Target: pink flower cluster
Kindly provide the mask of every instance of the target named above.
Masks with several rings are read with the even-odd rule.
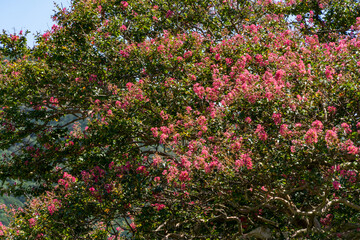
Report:
[[[76,178],[70,174],[66,172],[64,172],[63,177],[63,178],[58,180],[58,183],[60,186],[64,186],[65,190],[67,190],[69,186],[69,184],[74,183],[76,182]]]
[[[263,126],[259,124],[256,129],[255,132],[259,138],[259,139],[263,141],[267,140],[268,136]]]

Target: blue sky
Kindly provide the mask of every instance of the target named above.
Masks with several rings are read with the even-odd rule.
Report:
[[[22,31],[28,30],[32,32],[28,36],[28,45],[33,47],[34,41],[33,35],[37,32],[43,32],[46,30],[50,29],[53,24],[51,17],[55,8],[54,6],[54,2],[64,7],[70,7],[70,0],[0,0],[0,32],[3,28],[10,33],[19,33],[21,29]]]

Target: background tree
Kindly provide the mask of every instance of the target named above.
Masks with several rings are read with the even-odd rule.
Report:
[[[285,11],[286,16],[296,16],[296,21],[302,24],[301,29],[307,34],[317,34],[322,42],[327,42],[336,41],[337,36],[338,34],[345,35],[354,35],[356,30],[351,28],[351,27],[360,15],[360,2],[357,0],[343,0],[339,1],[323,0],[303,0],[299,1],[293,0],[295,1],[288,1],[288,7]]]
[[[266,1],[127,1],[73,1],[70,9],[59,9],[54,18],[57,23],[50,31],[39,36],[33,49],[27,49],[25,36],[1,34],[1,55],[8,58],[0,64],[0,123],[0,145],[2,149],[17,149],[2,158],[0,177],[4,184],[2,192],[29,196],[25,208],[8,211],[13,220],[8,228],[2,227],[1,233],[8,239],[80,239],[93,238],[108,239],[131,238],[146,239],[291,238],[306,236],[313,239],[358,238],[359,216],[359,96],[359,56],[360,41],[356,34],[359,29],[360,19],[352,19],[354,34],[350,36],[332,33],[333,42],[323,43],[314,32],[301,31],[303,25],[289,23],[283,14],[290,14],[298,5]]]

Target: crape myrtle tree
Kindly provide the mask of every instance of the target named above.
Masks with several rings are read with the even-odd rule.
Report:
[[[360,18],[353,17],[346,32],[331,31],[320,39],[316,33],[324,27],[316,21],[309,22],[301,1],[274,2],[270,1],[166,0],[133,1],[103,0],[73,0],[70,9],[58,9],[53,17],[57,24],[49,31],[37,37],[37,44],[31,50],[26,45],[26,34],[1,34],[0,97],[0,148],[14,150],[2,156],[0,166],[3,193],[28,197],[27,205],[20,209],[2,207],[12,219],[9,226],[1,226],[0,233],[5,239],[274,239],[299,238],[324,239],[358,239],[360,235],[360,168],[359,164],[360,126],[360,40],[358,36]],[[297,11],[296,23],[288,20]]]

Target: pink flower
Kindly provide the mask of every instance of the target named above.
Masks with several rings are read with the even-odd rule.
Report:
[[[341,184],[337,181],[333,181],[333,186],[335,190],[339,190],[341,186]]]
[[[197,118],[197,120],[196,120],[199,125],[202,126],[206,125],[207,120],[205,116],[199,116],[201,117]]]
[[[302,20],[302,16],[301,15],[297,15],[296,18],[297,21],[301,21]]]
[[[328,214],[325,218],[321,218],[320,221],[321,224],[325,226],[329,225],[331,222],[333,218],[333,215],[332,214]]]
[[[133,221],[130,225],[131,229],[136,232],[136,226],[134,222]]]
[[[158,128],[155,127],[156,128],[152,127],[154,128],[151,128],[152,133],[154,137],[158,137],[159,133],[158,132]]]
[[[281,118],[281,114],[279,113],[274,113],[272,116],[273,119],[276,125],[280,124],[282,120]]]
[[[97,8],[97,9],[100,14],[102,10],[102,6],[100,4]]]
[[[123,32],[127,30],[127,27],[124,25],[123,24],[120,28],[120,32],[121,30]]]
[[[347,134],[351,133],[352,131],[350,128],[349,124],[345,123],[342,123],[341,126],[345,131]]]
[[[175,13],[173,11],[169,10],[166,15],[166,16],[164,17],[169,18]]]
[[[352,145],[353,146],[348,146],[347,149],[348,153],[354,155],[358,154],[359,149],[356,147]]]
[[[331,113],[335,114],[336,112],[336,107],[332,106],[328,106],[328,110],[330,114]]]
[[[332,130],[328,130],[326,131],[325,140],[328,145],[333,145],[336,141],[338,139],[337,134],[335,131]]]
[[[221,57],[220,58],[220,54],[216,54],[215,56],[215,60],[220,61]]]
[[[234,61],[230,58],[226,58],[225,60],[227,65],[230,66],[233,62]]]
[[[252,169],[253,167],[252,159],[247,155],[245,156],[247,157],[244,157],[245,164],[247,168],[248,169]]]
[[[286,72],[284,70],[280,69],[276,71],[275,78],[277,80],[281,80],[285,74]]]
[[[158,183],[159,181],[160,183],[160,177],[156,177],[155,176],[154,181]]]
[[[189,179],[189,173],[186,171],[182,171],[179,176],[179,180],[182,182],[188,181]]]
[[[243,166],[244,166],[244,161],[241,159],[237,160],[236,160],[234,164],[235,164],[235,169],[237,170]]]
[[[160,143],[165,143],[165,141],[169,136],[166,134],[164,133],[160,135]]]
[[[48,210],[50,214],[50,215],[54,215],[53,214],[56,210],[55,204],[51,203],[53,204],[51,204],[48,206]]]
[[[165,45],[164,47],[164,45],[160,45],[157,47],[157,51],[161,53],[164,52]]]
[[[160,156],[156,155],[153,159],[153,165],[157,166],[158,165],[162,162],[162,160]]]
[[[122,1],[121,4],[123,7],[123,8],[127,8],[128,7],[128,3],[126,1]]]
[[[93,74],[91,74],[89,78],[89,82],[93,82],[96,81],[97,77],[97,75]]]
[[[185,59],[188,58],[192,56],[192,52],[190,51],[188,51],[184,53],[184,57]]]
[[[282,124],[280,127],[280,131],[279,131],[281,136],[285,137],[293,132],[289,131],[288,126],[287,124]]]
[[[19,39],[19,36],[15,35],[11,35],[11,40],[15,42],[16,41]]]
[[[246,123],[250,124],[252,121],[250,117],[246,117],[245,120]]]
[[[326,68],[325,73],[327,78],[331,80],[333,79],[333,75],[335,72],[335,71],[332,67],[326,66]]]
[[[316,129],[312,128],[308,130],[305,135],[305,140],[307,144],[311,145],[318,142],[318,137]]]
[[[146,168],[145,166],[139,166],[136,170],[137,173],[145,173],[146,174],[147,173]]]
[[[156,203],[151,205],[154,206],[157,210],[158,211],[159,211],[165,208],[165,205],[163,204]]]
[[[166,114],[163,110],[162,112],[161,110],[160,115],[163,120],[168,120],[169,116],[170,115]]]
[[[203,98],[205,94],[205,90],[204,87],[203,87],[199,85],[201,84],[197,83],[193,85],[193,90],[198,97],[202,99]]]
[[[295,146],[291,146],[290,149],[291,152],[294,153],[296,152],[296,150]]]
[[[31,218],[27,221],[29,221],[29,225],[30,227],[34,227],[36,224],[36,220],[37,219]]]
[[[321,121],[317,120],[312,123],[312,127],[313,127],[318,131],[322,131],[323,127],[323,125]]]
[[[112,169],[115,163],[113,161],[109,163],[109,169]]]
[[[55,104],[59,103],[59,100],[57,98],[51,97],[49,101],[51,103]]]
[[[189,169],[192,163],[185,157],[181,157],[181,162],[184,167],[188,169]]]
[[[256,129],[255,132],[259,138],[259,139],[263,141],[267,140],[268,135],[267,134],[264,129],[264,127],[259,124]]]
[[[242,167],[245,166],[248,168],[246,169],[252,169],[253,165],[252,160],[249,156],[249,154],[242,154],[240,158],[240,159],[235,161],[235,167],[236,171],[237,169]]]

